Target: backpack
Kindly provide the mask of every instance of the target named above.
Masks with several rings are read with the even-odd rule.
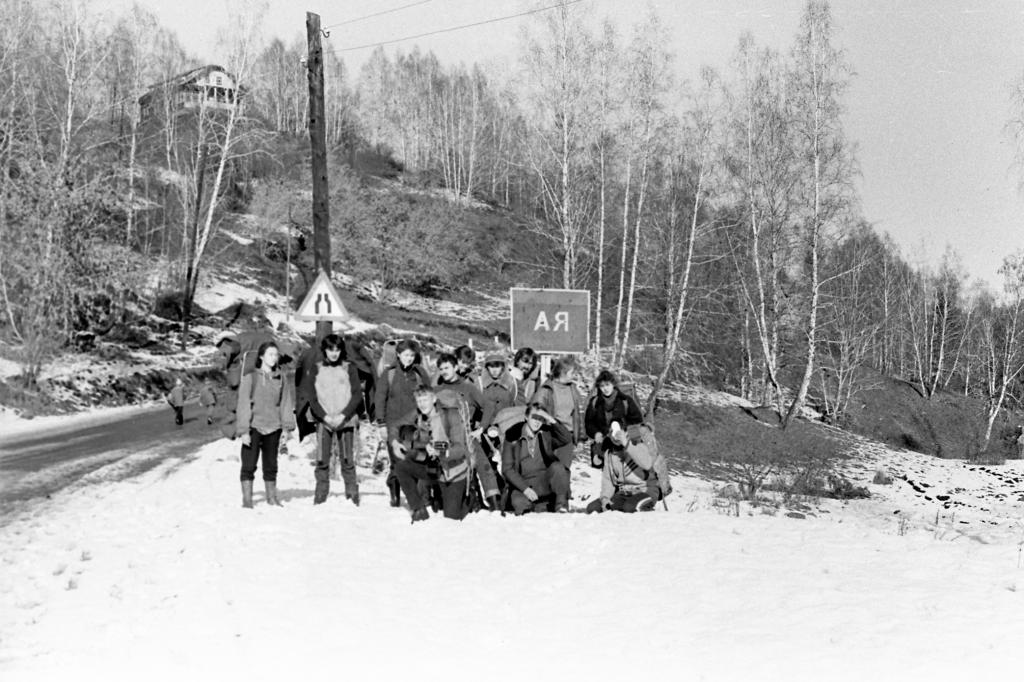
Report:
[[[397,345],[399,341],[396,339],[389,339],[383,343],[382,348],[381,355],[377,362],[376,367],[377,374],[380,378],[389,370],[393,369],[398,365],[397,350]],[[388,379],[390,379],[394,375],[389,373]]]
[[[468,404],[457,391],[443,389],[436,392],[437,399],[436,408],[440,414],[450,446],[453,442],[452,425],[459,422],[463,428],[464,446],[464,461],[453,466],[442,456],[441,467],[446,480],[453,480],[466,471],[470,482],[473,477],[473,460],[469,438],[471,427],[470,422],[471,416]]]
[[[634,443],[641,442],[646,445],[653,458],[653,462],[648,474],[648,479],[651,474],[655,475],[662,499],[666,498],[673,492],[667,458],[659,450],[653,429],[646,424],[639,425],[640,429],[639,438],[635,437],[631,434],[630,438]]]

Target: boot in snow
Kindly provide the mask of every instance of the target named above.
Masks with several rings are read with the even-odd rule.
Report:
[[[400,485],[396,478],[388,482],[388,485],[390,497],[390,507],[398,507],[401,505],[400,498]]]
[[[426,507],[421,507],[412,512],[411,518],[413,523],[420,521],[428,520],[430,516],[428,511],[427,511]]]
[[[243,508],[252,508],[253,506],[252,496],[253,492],[253,481],[249,480],[250,481],[241,481],[242,497],[242,504]]]
[[[314,497],[313,504],[320,504],[326,501],[329,493],[329,480],[321,480],[317,479],[315,486]]]
[[[500,499],[498,495],[492,495],[487,498],[487,506],[489,511],[494,512],[501,511],[500,506]]]
[[[275,481],[265,481],[266,500],[269,505],[276,506],[283,506],[278,498],[277,491],[277,486]]]
[[[346,499],[351,500],[354,505],[358,507],[360,504],[360,498],[358,490],[346,493]]]

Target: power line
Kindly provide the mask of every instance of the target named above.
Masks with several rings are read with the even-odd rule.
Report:
[[[534,14],[558,8],[571,6],[584,0],[568,0],[559,3],[518,13],[436,30],[408,36],[351,47],[331,50],[335,53],[352,51],[391,44],[464,29],[503,21]]]
[[[321,27],[324,30],[356,23],[368,19],[393,13],[406,9],[421,5],[427,4],[433,0],[418,0],[420,1],[411,3],[401,6],[365,15],[352,19]]]

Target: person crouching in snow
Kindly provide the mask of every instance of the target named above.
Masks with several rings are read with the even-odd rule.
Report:
[[[620,391],[615,375],[606,368],[598,374],[594,383],[596,391],[587,406],[584,419],[585,430],[588,437],[592,439],[591,446],[591,463],[596,468],[603,468],[604,454],[610,444],[605,440],[613,421],[626,428],[643,423],[644,417],[639,405],[633,397]]]
[[[208,426],[213,424],[214,413],[217,403],[217,399],[212,380],[207,380],[204,384],[199,395],[199,404],[206,409],[207,417],[206,421]]]
[[[185,401],[184,385],[182,380],[179,376],[175,381],[174,385],[167,396],[167,401],[174,411],[175,415],[175,424],[179,426],[183,426],[183,409]]]
[[[427,490],[435,484],[440,486],[444,518],[460,520],[466,515],[466,492],[469,469],[469,457],[465,429],[457,409],[440,409],[435,391],[427,386],[415,390],[416,414],[409,424],[400,429],[401,438],[391,444],[397,460],[395,472],[403,492],[408,500],[414,522],[428,519],[427,503],[421,491],[421,485]]]
[[[254,370],[242,375],[238,391],[238,401],[236,411],[235,435],[241,438],[241,471],[240,475],[244,507],[251,508],[254,476],[259,459],[262,454],[262,470],[268,504],[281,506],[277,493],[278,452],[283,430],[289,432],[295,429],[294,402],[294,386],[282,374],[278,367],[280,352],[275,342],[266,341],[258,347]]]
[[[586,513],[601,512],[607,510],[627,512],[651,511],[661,496],[654,470],[654,455],[643,439],[643,425],[631,426],[626,431],[617,421],[612,423],[607,437],[600,498],[589,503]]]
[[[545,511],[553,508],[559,511],[568,511],[569,477],[568,468],[557,458],[559,450],[572,443],[572,435],[566,427],[535,403],[527,407],[525,422],[509,429],[502,450],[502,475],[511,490],[510,502],[517,516],[529,511]]]
[[[346,498],[358,506],[360,501],[355,463],[355,433],[359,420],[358,413],[363,402],[358,371],[354,364],[348,362],[344,340],[338,334],[330,334],[321,341],[322,360],[314,365],[303,377],[300,392],[318,426],[319,456],[315,471],[315,481],[314,504],[325,502],[329,493],[330,465],[332,453],[337,448]]]

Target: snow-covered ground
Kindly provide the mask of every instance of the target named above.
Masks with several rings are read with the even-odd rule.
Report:
[[[84,483],[10,518],[0,527],[0,680],[63,679],[72,670],[76,679],[281,679],[329,675],[341,678],[533,680],[569,679],[762,680],[896,680],[993,679],[1024,664],[1024,579],[1018,534],[946,533],[958,520],[931,525],[924,513],[900,524],[892,508],[911,511],[919,499],[908,485],[871,486],[879,500],[811,504],[803,519],[724,502],[707,482],[678,475],[668,511],[637,515],[539,515],[520,519],[480,513],[459,524],[439,518],[411,526],[407,511],[388,508],[382,480],[361,468],[363,505],[356,509],[335,487],[327,504],[312,506],[313,468],[301,452],[281,461],[282,508],[239,507],[237,444],[218,440],[184,462],[169,462],[129,481]],[[583,506],[597,490],[597,473],[576,464],[573,505]],[[887,466],[925,466],[913,456],[887,450]],[[961,464],[930,460],[930,477],[966,470]]]

